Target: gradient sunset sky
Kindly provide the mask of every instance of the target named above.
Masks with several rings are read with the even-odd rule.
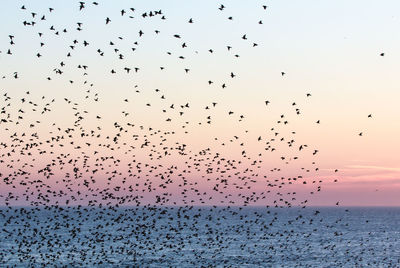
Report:
[[[22,1],[5,0],[0,11],[4,24],[0,29],[0,75],[6,77],[0,80],[0,92],[20,100],[28,90],[38,102],[43,95],[47,100],[56,99],[52,112],[43,117],[27,114],[28,121],[42,120],[35,130],[46,137],[54,121],[60,126],[68,126],[73,120],[71,111],[62,100],[66,98],[79,102],[82,109],[89,111],[89,116],[101,115],[105,133],[112,133],[112,123],[118,120],[165,131],[176,131],[175,140],[186,144],[194,151],[209,147],[227,157],[239,158],[243,148],[232,140],[237,135],[249,154],[263,160],[262,173],[270,176],[269,168],[279,166],[281,170],[278,176],[295,176],[303,166],[312,169],[318,167],[320,171],[310,173],[309,179],[323,179],[322,192],[309,198],[310,205],[334,205],[338,200],[342,206],[400,206],[400,49],[400,1],[253,1],[226,1],[224,11],[218,10],[220,3],[213,1],[117,1],[99,1],[98,8],[88,2],[85,12],[79,12],[79,1],[34,1],[25,3],[25,7],[47,16],[45,20],[30,28],[21,24],[25,20],[32,20],[31,14],[20,9]],[[295,131],[296,146],[289,148],[277,145],[278,151],[266,153],[256,138],[271,139],[275,130],[286,136]],[[89,86],[84,84],[83,71],[75,67],[80,64],[88,65],[89,78],[102,102],[84,102]],[[168,123],[162,111],[173,103],[178,105],[189,103],[191,108],[182,116],[177,115]],[[11,141],[9,134],[25,131],[27,125],[21,124],[6,132],[0,128],[0,141]],[[160,9],[165,13],[166,21],[157,18],[140,18],[143,12]],[[69,67],[62,76],[56,76],[53,71],[63,59]],[[287,165],[280,160],[281,155],[289,157],[302,156],[298,163]],[[57,37],[48,33],[50,25],[59,30],[69,28],[68,32]],[[114,42],[125,55],[124,61],[119,60],[109,41]],[[73,39],[80,41],[70,58],[64,60]],[[122,69],[127,65],[140,68],[139,72],[128,76]],[[276,123],[282,114],[289,123],[276,129]],[[9,35],[14,35],[13,56],[6,54],[10,46]],[[90,119],[84,124],[88,128],[96,128],[98,121]],[[297,149],[300,144],[308,144],[308,151],[300,154]],[[119,15],[122,8],[133,16],[131,20]],[[300,185],[295,190],[305,196],[309,189]],[[218,103],[212,113],[203,108]],[[78,32],[76,22],[82,22],[84,31]],[[98,57],[97,48],[105,52],[105,57]],[[176,158],[168,161],[183,164],[184,160]],[[12,74],[17,71],[21,79],[13,79]],[[212,116],[212,124],[205,123],[208,115]],[[111,23],[105,26],[105,17],[111,18]],[[122,116],[120,111],[129,111],[129,116]],[[0,166],[0,173],[5,173],[6,166]],[[39,45],[43,38],[47,41],[43,47]],[[159,98],[164,94],[169,97],[165,101]],[[143,38],[138,36],[139,29],[144,32]],[[37,32],[46,32],[44,37],[39,37]],[[132,14],[128,11],[130,6],[136,9]],[[300,108],[301,114],[297,115],[294,108]],[[47,12],[50,6],[54,8],[54,13]],[[82,40],[90,44],[83,48]],[[111,74],[110,69],[115,69],[118,74]],[[229,76],[231,72],[237,75],[234,79]],[[227,45],[232,46],[232,51],[227,51]],[[230,146],[220,146],[224,141]],[[245,33],[248,40],[241,40]],[[153,89],[160,89],[158,96]],[[138,155],[145,162],[146,156]],[[195,23],[187,23],[191,17]],[[5,105],[1,97],[0,107]],[[187,48],[180,47],[185,41]],[[178,33],[182,38],[173,38]],[[208,79],[214,82],[210,87]],[[317,148],[318,154],[311,154]],[[42,57],[36,58],[39,51]]]

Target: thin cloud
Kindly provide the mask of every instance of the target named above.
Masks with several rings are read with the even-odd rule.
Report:
[[[400,167],[385,167],[381,166],[365,165],[350,165],[345,167],[352,169],[369,169],[376,170],[391,171],[400,172]]]

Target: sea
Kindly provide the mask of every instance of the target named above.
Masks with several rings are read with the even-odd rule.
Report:
[[[82,207],[6,207],[0,208],[0,267],[400,267],[400,208],[382,207],[313,207],[299,208],[233,207],[101,207]]]

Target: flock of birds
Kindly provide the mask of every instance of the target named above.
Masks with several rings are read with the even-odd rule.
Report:
[[[298,256],[310,250],[315,221],[333,235],[334,240],[321,242],[324,246],[323,253],[329,255],[335,252],[335,240],[342,236],[337,226],[343,224],[341,218],[322,225],[326,220],[317,209],[306,209],[311,195],[319,194],[325,181],[318,174],[319,169],[315,158],[319,151],[308,144],[296,143],[296,131],[285,132],[281,129],[290,123],[285,113],[281,114],[267,134],[255,135],[259,150],[256,155],[246,148],[250,130],[240,128],[227,139],[215,137],[207,148],[195,150],[191,144],[179,140],[182,135],[191,136],[198,129],[214,124],[214,114],[223,113],[224,120],[241,122],[247,119],[246,115],[232,110],[217,110],[223,100],[210,100],[202,110],[208,115],[200,121],[191,120],[187,114],[193,109],[191,101],[170,104],[168,89],[145,89],[135,83],[134,92],[138,96],[150,90],[156,104],[147,101],[142,104],[144,115],[160,117],[160,127],[132,121],[130,107],[134,98],[122,98],[115,108],[124,110],[110,123],[100,111],[89,109],[105,102],[90,74],[90,69],[102,64],[103,59],[110,57],[124,63],[123,68],[115,67],[105,71],[110,75],[130,75],[142,72],[142,66],[130,66],[129,53],[141,53],[140,39],[147,34],[162,35],[162,31],[156,28],[152,33],[139,29],[129,51],[117,45],[129,38],[114,35],[106,46],[79,38],[67,39],[73,33],[85,32],[85,24],[79,21],[67,28],[57,28],[50,21],[57,18],[58,9],[50,7],[44,12],[37,12],[27,4],[18,8],[26,18],[22,23],[28,34],[34,33],[41,41],[28,46],[39,46],[35,61],[26,63],[35,66],[36,62],[46,60],[46,48],[54,37],[62,39],[67,51],[50,70],[48,75],[34,78],[45,83],[65,83],[65,89],[73,84],[85,94],[81,100],[68,96],[60,98],[49,95],[38,96],[33,88],[18,96],[1,87],[0,136],[0,204],[4,206],[0,211],[2,241],[8,241],[0,247],[0,263],[12,262],[46,266],[57,263],[72,264],[77,266],[104,265],[117,265],[116,255],[124,256],[123,260],[132,265],[152,265],[149,256],[166,261],[166,265],[173,265],[169,256],[192,256],[187,265],[195,266],[206,259],[213,260],[220,259],[222,265],[230,263],[224,249],[236,244],[237,256],[255,253],[255,247],[263,248],[266,253],[260,263],[271,261],[289,251]],[[154,19],[168,24],[168,16],[161,10],[140,11],[133,7],[120,9],[119,14],[109,14],[100,27],[108,27],[119,16],[131,21]],[[76,67],[71,64],[75,51],[89,49],[97,54],[98,64],[79,63]],[[14,48],[22,33],[10,34],[7,47],[0,52],[1,57],[16,57],[20,51]],[[10,82],[24,80],[26,73],[1,69],[2,80]],[[303,156],[311,165],[303,164],[296,175],[284,175],[285,167],[298,162]],[[99,8],[102,3],[81,1],[76,4],[76,12],[84,13],[88,9]],[[178,41],[177,48],[184,50],[190,49],[189,41],[179,32],[169,38]],[[279,219],[279,208],[292,208],[297,211],[286,221]],[[239,34],[237,42],[249,42],[249,48],[254,49],[260,45],[246,34]],[[227,90],[229,83],[225,81],[204,81],[205,88],[218,84],[218,90]],[[222,19],[235,20],[226,11],[227,7],[222,3],[215,7],[222,15]],[[167,55],[187,63],[191,57],[166,50]],[[235,58],[241,57],[234,49],[234,44],[226,44],[225,51]],[[278,155],[279,163],[276,167],[268,167],[270,159]],[[239,154],[219,152],[217,148],[228,150],[239,147]],[[293,101],[292,106],[296,115],[302,115],[299,106]],[[305,241],[302,247],[292,248],[291,244],[299,240]],[[235,79],[240,74],[228,71],[228,79]],[[168,72],[168,66],[156,66],[157,71]],[[268,109],[271,100],[262,100],[260,104]],[[303,187],[308,194],[299,195],[295,190]],[[186,67],[181,71],[184,75],[192,73],[191,68]],[[312,99],[312,93],[304,92],[304,100]],[[80,75],[72,79],[69,74],[79,70]],[[197,19],[188,17],[186,23],[195,24]],[[268,6],[259,5],[267,16]],[[258,210],[251,210],[252,205],[263,206]],[[217,53],[216,49],[210,48],[206,53]],[[254,24],[264,24],[261,17]],[[64,114],[54,112],[61,107]],[[255,244],[245,242],[256,238]],[[280,74],[283,80],[286,74],[283,70]],[[118,97],[118,89],[112,89]],[[175,126],[174,130],[164,124]]]

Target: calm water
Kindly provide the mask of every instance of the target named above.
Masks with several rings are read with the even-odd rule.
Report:
[[[400,208],[317,208],[295,209],[229,208],[207,208],[195,207],[190,209],[186,208],[129,208],[111,209],[87,208],[37,209],[21,208],[10,210],[0,208],[0,266],[35,267],[67,266],[72,267],[319,267],[400,267]]]

